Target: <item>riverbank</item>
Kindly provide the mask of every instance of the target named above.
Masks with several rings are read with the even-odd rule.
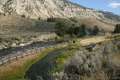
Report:
[[[0,80],[27,80],[23,77],[25,76],[25,72],[35,63],[43,58],[49,53],[57,49],[65,47],[67,45],[64,43],[59,43],[61,44],[54,42],[49,42],[45,43],[36,43],[26,46],[22,47],[22,49],[17,48],[17,51],[16,49],[12,52],[16,51],[14,52],[21,52],[21,54],[25,54],[23,53],[27,50],[32,50],[41,49],[37,51],[39,52],[34,51],[34,53],[26,56],[24,57],[22,57],[14,61],[1,66],[0,69]]]
[[[74,54],[74,53],[81,47],[76,45],[76,44],[69,43],[66,47],[62,48],[63,47],[59,48],[58,48],[50,52],[43,58],[31,66],[27,72],[26,73],[25,77],[29,79],[27,80],[52,80],[52,75],[56,73],[57,72],[61,72],[59,71],[64,70],[64,66],[67,60],[71,58]]]
[[[16,61],[14,61],[14,62],[0,67],[0,80],[25,80],[24,77],[25,73],[29,68],[30,66],[36,62],[41,59],[45,56],[48,55],[46,54],[54,50],[56,48],[46,48],[48,49],[44,49],[44,50],[37,54],[27,56]]]

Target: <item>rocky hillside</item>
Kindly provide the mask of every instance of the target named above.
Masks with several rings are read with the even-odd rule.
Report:
[[[68,0],[0,0],[0,12],[6,14],[15,14],[24,15],[31,18],[39,18],[37,17],[41,18],[56,17],[73,17],[88,18],[92,18],[90,17],[100,19],[104,20],[103,19],[108,22],[109,22],[113,21],[112,22],[117,20],[118,22],[119,18],[118,17],[113,19],[114,18],[110,19],[110,18],[106,16],[106,12],[102,12],[92,9],[87,8],[71,2]],[[114,16],[116,15],[110,14],[107,15],[110,16]]]

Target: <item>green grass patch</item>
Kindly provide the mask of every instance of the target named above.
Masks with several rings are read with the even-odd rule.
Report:
[[[76,51],[77,51],[78,47],[79,46],[74,47],[76,46],[71,44],[67,46],[65,51],[63,51],[60,55],[56,57],[54,61],[55,61],[55,65],[53,69],[51,70],[52,74],[58,72],[62,71],[64,68],[66,61],[73,56]]]

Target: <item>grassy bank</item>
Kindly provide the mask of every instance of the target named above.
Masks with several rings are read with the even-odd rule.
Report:
[[[54,74],[54,73],[62,71],[64,69],[66,61],[74,55],[77,50],[78,50],[80,46],[79,46],[76,44],[70,44],[65,48],[66,50],[62,52],[60,53],[62,54],[58,55],[54,60],[54,64],[55,62],[54,66],[55,65],[51,71],[49,72],[53,74]]]
[[[25,80],[24,77],[25,73],[31,66],[33,64],[44,57],[44,56],[48,55],[46,54],[48,53],[56,49],[57,48],[48,48],[44,50],[41,52],[41,53],[33,55],[28,56],[24,58],[20,59],[19,60],[12,63],[8,64],[5,65],[0,67],[0,80]]]

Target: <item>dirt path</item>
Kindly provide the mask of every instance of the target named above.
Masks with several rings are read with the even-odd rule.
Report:
[[[94,43],[94,44],[105,41],[106,40],[105,36],[98,36],[100,37],[96,37],[88,38],[80,40],[80,44],[83,46],[86,46],[91,44]]]
[[[30,54],[34,54],[41,51],[44,47],[45,50],[45,48],[53,46],[57,44],[56,42],[37,42],[26,46],[20,47],[16,47],[4,49],[0,50],[0,66],[7,63],[8,62],[12,60],[13,63],[13,59],[14,59],[18,60],[16,59],[21,57],[19,56],[23,57],[26,56]]]
[[[85,38],[80,40],[80,44],[83,46],[86,46],[92,44],[96,44],[102,42],[109,41],[110,40],[114,40],[114,37],[116,37],[116,39],[120,39],[120,34],[115,34],[111,36],[110,35],[108,36],[96,36],[88,38]]]

